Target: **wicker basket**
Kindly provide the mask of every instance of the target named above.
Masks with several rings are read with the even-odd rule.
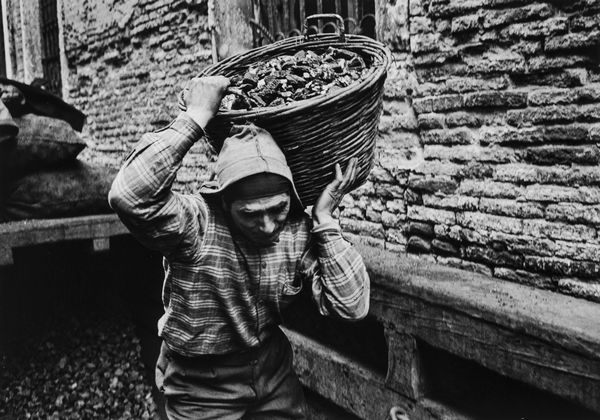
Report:
[[[296,187],[304,205],[308,206],[314,203],[324,188],[332,179],[335,163],[340,163],[343,169],[351,157],[358,157],[359,174],[353,188],[365,182],[373,165],[375,141],[382,106],[383,86],[392,55],[384,45],[365,36],[337,34],[323,34],[307,36],[305,31],[305,36],[285,39],[226,59],[203,70],[200,76],[221,75],[229,77],[244,73],[250,65],[282,55],[292,55],[301,50],[324,51],[330,46],[349,50],[359,54],[370,68],[370,72],[362,81],[331,93],[275,107],[256,108],[248,110],[221,110],[207,127],[209,142],[218,152],[232,125],[252,122],[270,132],[285,154],[293,174]]]

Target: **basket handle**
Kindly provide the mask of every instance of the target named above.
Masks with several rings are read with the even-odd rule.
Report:
[[[340,24],[336,26],[339,28],[340,42],[345,42],[344,21],[340,15],[336,14],[315,14],[307,17],[304,22],[303,29],[304,40],[307,41],[309,40],[308,27],[308,20],[313,19],[334,18],[338,20]]]

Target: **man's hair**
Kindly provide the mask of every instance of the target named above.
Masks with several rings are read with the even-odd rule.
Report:
[[[275,195],[283,193],[290,192],[291,186],[289,180],[280,175],[265,172],[252,175],[242,179],[228,186],[223,192],[223,198],[226,204],[230,206],[233,201],[240,200],[245,200],[261,198]]]

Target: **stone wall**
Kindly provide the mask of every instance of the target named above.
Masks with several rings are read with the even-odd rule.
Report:
[[[63,11],[65,49],[68,65],[67,95],[64,99],[78,107],[89,116],[83,133],[89,146],[81,155],[86,160],[101,164],[119,166],[128,152],[144,133],[165,125],[177,115],[176,98],[184,83],[211,62],[211,39],[208,18],[207,1],[181,0],[177,1],[161,0],[96,1],[76,0],[64,3]],[[207,177],[210,158],[203,144],[199,143],[190,152],[178,177],[178,189],[192,191]]]
[[[377,0],[379,38],[393,49],[395,61],[386,86],[384,113],[381,120],[377,164],[367,184],[346,198],[341,220],[346,230],[372,244],[401,253],[414,254],[419,261],[435,261],[513,281],[600,301],[600,226],[600,150],[600,81],[599,60],[600,0],[530,2],[526,0]],[[66,56],[68,64],[67,99],[89,115],[84,135],[90,146],[82,157],[101,164],[119,165],[142,133],[167,123],[176,113],[175,96],[185,81],[210,62],[211,40],[206,0],[142,0],[90,2],[79,0],[63,5]],[[207,176],[211,157],[201,143],[197,145],[185,160],[177,188],[193,192]]]
[[[390,28],[382,36],[394,50],[396,61],[389,78],[380,139],[378,164],[367,185],[346,200],[343,215],[346,228],[369,239],[372,244],[399,251],[420,254],[419,258],[479,271],[501,278],[600,301],[600,179],[598,142],[600,138],[600,2],[596,0],[531,2],[523,0],[407,0],[387,3],[384,7],[388,17],[409,15],[403,22],[409,33]]]

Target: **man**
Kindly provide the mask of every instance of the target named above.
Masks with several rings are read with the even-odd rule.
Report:
[[[320,313],[351,320],[362,319],[368,313],[370,282],[360,255],[342,238],[339,226],[332,215],[356,176],[356,160],[352,160],[344,174],[336,164],[335,179],[328,185],[313,207],[312,218],[304,213],[284,156],[268,132],[253,125],[234,126],[217,159],[214,185],[202,189],[200,195],[183,195],[172,191],[171,187],[183,158],[193,144],[204,136],[204,128],[217,111],[229,82],[226,77],[193,78],[183,96],[186,109],[166,128],[144,136],[127,160],[114,182],[109,197],[111,205],[136,238],[149,248],[160,251],[164,256],[165,277],[163,289],[164,315],[159,322],[159,335],[164,339],[156,370],[157,387],[164,393],[169,419],[302,419],[304,400],[299,380],[293,371],[290,343],[277,325],[281,310],[304,288],[310,290]]]

